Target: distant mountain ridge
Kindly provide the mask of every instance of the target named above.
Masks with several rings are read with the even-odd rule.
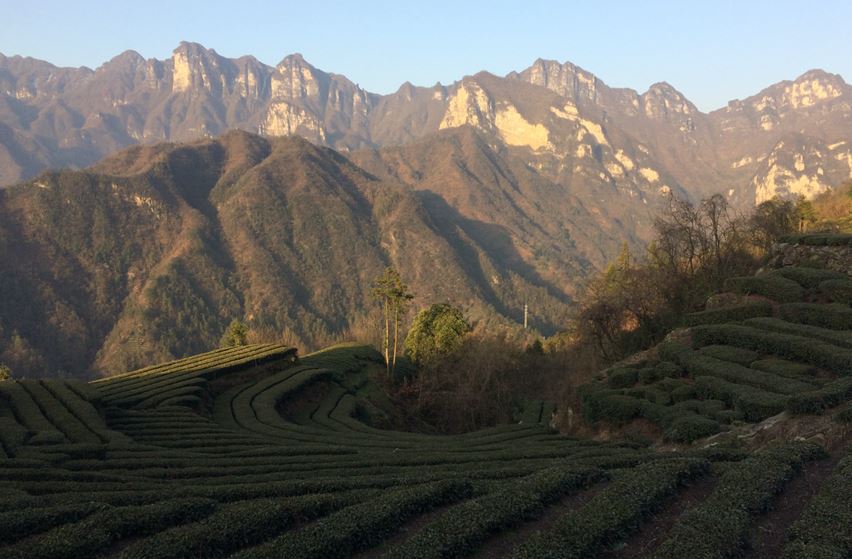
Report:
[[[852,176],[852,88],[839,76],[814,69],[791,82],[781,82],[711,113],[703,113],[667,82],[655,83],[645,93],[610,87],[593,74],[570,63],[537,60],[528,68],[501,78],[483,72],[446,86],[416,87],[406,83],[391,95],[369,93],[344,76],[321,71],[294,53],[272,68],[248,55],[231,60],[197,44],[183,42],[168,60],[144,59],[132,50],[121,54],[95,70],[59,68],[35,59],[0,56],[0,185],[32,177],[46,167],[87,166],[118,149],[141,142],[184,141],[216,136],[234,127],[267,136],[299,135],[313,142],[345,151],[405,144],[447,128],[469,124],[511,148],[523,151],[523,158],[550,178],[594,189],[609,184],[648,191],[648,187],[678,189],[694,198],[725,191],[736,204],[749,205],[780,193],[815,194]],[[566,169],[583,169],[569,178]],[[645,159],[637,168],[636,157]]]
[[[52,172],[0,191],[0,293],[0,360],[21,375],[116,373],[216,346],[230,319],[244,318],[256,334],[305,348],[373,329],[380,319],[370,293],[371,283],[389,263],[398,267],[416,295],[416,309],[441,300],[462,306],[473,321],[517,326],[527,302],[532,310],[531,326],[550,334],[567,323],[580,282],[626,239],[639,242],[630,224],[607,223],[556,184],[540,180],[521,160],[494,152],[483,135],[466,125],[400,149],[353,153],[353,160],[297,137],[269,139],[239,131],[187,144],[164,143],[127,148],[86,170]],[[552,212],[546,204],[558,199],[560,207]]]

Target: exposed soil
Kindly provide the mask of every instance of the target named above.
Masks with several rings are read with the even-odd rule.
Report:
[[[840,460],[846,454],[844,450],[837,450],[828,458],[806,464],[798,475],[785,485],[781,494],[777,496],[773,503],[773,509],[758,520],[751,531],[749,546],[751,550],[748,556],[757,559],[774,559],[781,556],[783,548],[787,541],[787,532],[790,525],[798,519],[806,505],[818,492],[825,481],[831,474]]]
[[[678,520],[684,513],[704,500],[716,488],[717,480],[715,476],[707,475],[698,480],[693,484],[683,489],[646,522],[641,526],[640,530],[614,549],[604,553],[600,556],[607,559],[640,559],[651,556],[653,552],[664,540]]]
[[[603,481],[577,493],[570,494],[546,508],[543,515],[537,519],[523,524],[514,529],[503,531],[485,540],[476,554],[471,556],[476,559],[488,559],[509,556],[514,548],[526,540],[536,532],[546,530],[563,516],[581,508],[605,486],[607,482]]]

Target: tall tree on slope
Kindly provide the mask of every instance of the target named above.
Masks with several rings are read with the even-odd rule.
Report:
[[[399,343],[399,323],[404,315],[409,302],[414,296],[408,291],[408,287],[403,281],[397,270],[392,266],[388,266],[384,272],[373,284],[372,295],[382,303],[384,318],[384,353],[388,378],[391,379],[396,365],[397,352]],[[393,350],[392,355],[390,346],[391,330],[390,325],[393,319]]]

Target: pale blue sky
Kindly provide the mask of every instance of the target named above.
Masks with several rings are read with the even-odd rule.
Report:
[[[746,97],[775,82],[796,77],[811,68],[822,68],[852,80],[852,1],[724,0],[564,2],[402,1],[240,1],[236,2],[196,1],[23,1],[0,0],[0,52],[6,55],[20,54],[47,60],[58,65],[96,67],[123,50],[132,49],[146,57],[167,58],[181,40],[196,41],[230,58],[250,53],[271,66],[290,53],[301,52],[309,62],[326,71],[343,74],[373,93],[393,92],[406,80],[418,85],[446,84],[483,69],[499,75],[527,67],[538,57],[572,62],[589,70],[611,86],[644,90],[655,81],[668,81],[705,111],[723,107],[729,99]]]

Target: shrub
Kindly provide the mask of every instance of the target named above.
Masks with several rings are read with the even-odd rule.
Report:
[[[671,395],[673,402],[680,402],[693,399],[697,396],[698,392],[694,384],[686,384],[672,390]]]
[[[670,362],[678,366],[681,362],[680,358],[684,354],[688,354],[692,352],[691,348],[681,343],[670,340],[666,340],[657,346],[657,353],[662,362]]]
[[[13,455],[16,449],[23,445],[28,435],[27,429],[20,425],[14,418],[0,417],[0,444],[5,450],[8,455]]]
[[[358,551],[372,547],[392,533],[407,519],[439,506],[452,503],[471,496],[473,489],[469,481],[443,481],[389,492],[368,502],[343,509],[297,531],[285,534],[264,544],[247,549],[232,556],[236,559],[248,559],[258,557],[283,557],[318,558],[348,557]]]
[[[852,423],[852,403],[836,413],[834,416],[835,421],[843,423]]]
[[[794,394],[811,389],[812,385],[788,378],[779,376],[766,372],[752,369],[729,362],[702,355],[697,352],[689,356],[684,356],[683,362],[687,369],[694,377],[707,375],[720,378],[729,382],[759,388],[768,392],[773,392],[785,394]]]
[[[641,410],[641,400],[630,396],[617,394],[603,397],[598,401],[598,408],[601,419],[612,421],[618,423],[626,422],[638,416]]]
[[[799,283],[802,287],[809,288],[817,288],[822,282],[830,280],[841,280],[848,279],[846,275],[842,273],[830,270],[813,268],[793,267],[785,267],[770,271],[769,274],[776,275]]]
[[[258,544],[291,527],[297,522],[309,521],[347,506],[355,504],[367,497],[376,496],[372,491],[355,491],[336,494],[310,495],[283,500],[277,499],[264,499],[238,502],[222,506],[213,514],[199,522],[174,527],[163,531],[151,537],[131,544],[118,555],[119,559],[179,559],[184,557],[201,556],[210,559],[214,557],[224,557],[244,547]]]
[[[800,336],[763,331],[745,326],[728,324],[724,325],[706,325],[694,327],[692,333],[694,341],[702,346],[717,343],[736,345],[758,351],[812,364],[841,375],[852,374],[852,350],[837,347],[837,346]]]
[[[688,443],[696,440],[719,432],[721,428],[718,422],[708,418],[693,414],[681,416],[674,420],[669,428],[665,430],[664,437],[668,440],[675,442]]]
[[[708,310],[687,314],[684,322],[686,326],[694,326],[702,324],[714,324],[740,321],[749,318],[764,316],[773,316],[773,310],[772,304],[764,301],[758,301],[734,306]]]
[[[794,395],[790,398],[787,404],[787,409],[794,414],[821,414],[826,409],[837,405],[851,398],[852,398],[852,377],[844,377],[830,382],[819,389]]]
[[[831,344],[852,349],[852,332],[836,330],[792,322],[788,322],[774,318],[757,318],[745,321],[746,325],[764,330],[810,338]]]
[[[662,361],[654,366],[654,368],[662,378],[675,378],[681,376],[683,373],[683,368],[671,362],[666,361]]]
[[[725,345],[708,345],[698,349],[698,353],[717,359],[727,361],[747,366],[752,362],[758,359],[759,355],[757,352],[750,350],[733,346]]]
[[[678,378],[664,378],[650,385],[656,389],[662,391],[670,395],[677,389],[689,384],[688,379]]]
[[[665,429],[669,425],[683,412],[681,412],[669,406],[662,405],[647,401],[642,401],[641,412],[641,416]]]
[[[852,280],[848,279],[833,279],[824,281],[819,284],[819,289],[836,303],[841,303],[849,305],[852,305]]]
[[[603,472],[594,468],[577,468],[557,469],[553,468],[521,479],[511,485],[496,492],[453,507],[401,544],[394,547],[383,556],[418,559],[468,556],[476,551],[481,543],[490,535],[538,517],[544,510],[544,506],[566,494],[587,486],[603,477]]]
[[[695,379],[695,387],[698,397],[722,400],[742,413],[746,421],[757,422],[784,411],[788,398],[777,394],[767,392],[753,387],[731,383],[719,378],[708,376],[700,376]]]
[[[713,493],[706,499],[680,517],[666,538],[653,555],[654,559],[680,559],[686,557],[697,559],[721,559],[735,555],[746,540],[753,516],[764,511],[772,499],[794,475],[804,462],[824,457],[825,453],[821,447],[808,443],[796,443],[767,451],[756,453],[733,465],[723,474]]]
[[[849,498],[852,493],[852,454],[841,460],[834,472],[823,484],[818,494],[809,501],[802,514],[789,529],[789,542],[783,550],[783,559],[842,558],[848,557],[852,552],[852,499]]]
[[[744,419],[744,414],[737,410],[727,409],[717,411],[713,414],[715,419],[721,423],[725,424],[729,424],[735,421],[739,421]]]
[[[640,383],[645,384],[650,384],[654,383],[662,378],[662,377],[656,368],[652,367],[647,367],[638,371],[638,379]]]
[[[638,381],[639,373],[638,369],[626,368],[614,368],[607,371],[607,377],[608,383],[611,388],[627,388],[633,386]]]
[[[847,304],[839,303],[826,304],[806,303],[788,303],[780,306],[780,318],[790,322],[794,322],[836,330],[847,330],[852,329],[852,310]]]
[[[813,375],[816,371],[816,368],[807,364],[799,363],[777,358],[766,358],[751,363],[750,367],[754,369],[772,373],[777,375],[804,381],[813,381]]]
[[[804,290],[797,282],[775,275],[763,274],[756,276],[738,277],[728,279],[725,284],[726,290],[745,295],[759,295],[781,303],[801,301],[804,295]]]
[[[622,539],[645,517],[661,505],[664,500],[678,490],[685,483],[706,473],[709,467],[707,461],[690,459],[656,460],[623,472],[601,491],[589,500],[580,510],[562,516],[544,531],[536,533],[515,549],[511,556],[519,559],[576,558],[595,557],[606,543]]]
[[[85,517],[108,508],[107,505],[96,503],[79,503],[47,508],[39,508],[4,512],[0,513],[0,525],[4,526],[0,534],[0,543],[7,544],[13,543],[28,536],[42,532],[59,525],[75,522]]]
[[[844,233],[809,233],[805,234],[801,234],[787,235],[779,238],[779,242],[795,244],[803,244],[813,246],[839,246],[852,245],[852,235]]]
[[[78,522],[62,525],[34,538],[27,539],[3,549],[4,557],[10,559],[30,557],[38,557],[42,559],[60,559],[93,556],[110,547],[113,542],[125,537],[150,534],[175,524],[183,522],[190,522],[207,516],[216,506],[215,502],[207,499],[189,498],[139,506],[110,509],[89,516]]]

